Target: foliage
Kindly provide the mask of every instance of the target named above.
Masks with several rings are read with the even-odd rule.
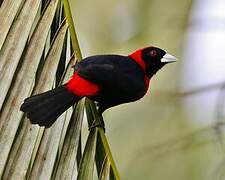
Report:
[[[95,121],[98,121],[98,117],[95,104],[88,100],[83,100],[63,114],[51,128],[45,129],[35,125],[31,125],[28,120],[19,109],[21,104],[25,98],[33,94],[43,92],[59,84],[65,83],[73,73],[72,67],[76,62],[81,60],[81,54],[72,18],[69,2],[66,0],[52,0],[48,2],[44,0],[10,0],[2,2],[0,12],[0,34],[0,92],[1,90],[0,101],[0,177],[4,179],[41,179],[93,179],[94,175],[94,163],[96,162],[97,171],[99,179],[120,179],[112,157],[106,137],[102,128],[96,127],[90,131],[83,153],[81,145],[81,133],[84,109],[86,105],[88,121],[90,125]]]

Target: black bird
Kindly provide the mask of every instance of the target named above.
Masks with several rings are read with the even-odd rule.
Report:
[[[150,80],[154,74],[166,64],[172,62],[177,61],[175,57],[168,54],[163,50],[156,47],[147,47],[138,50],[127,56],[115,55],[100,55],[88,57],[83,60],[75,66],[75,72],[69,81],[65,84],[49,91],[25,99],[20,109],[27,114],[27,116],[33,124],[38,124],[41,126],[50,127],[62,113],[79,100],[84,97],[88,97],[92,100],[97,101],[99,106],[98,111],[101,115],[106,109],[120,104],[135,101],[143,97],[146,93],[148,89]]]

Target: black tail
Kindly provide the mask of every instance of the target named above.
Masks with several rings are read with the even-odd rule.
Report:
[[[28,98],[24,100],[24,103],[22,104],[20,109],[27,114],[27,116],[30,120],[32,124],[38,124],[41,126],[50,127],[56,120],[60,115],[76,102],[80,100],[82,97],[75,96],[74,94],[68,91],[65,87],[66,86],[61,86],[54,89],[41,94],[36,95]]]

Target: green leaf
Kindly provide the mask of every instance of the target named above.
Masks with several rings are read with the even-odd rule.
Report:
[[[31,157],[35,144],[37,144],[37,139],[39,130],[39,126],[31,126],[31,125],[26,117],[24,124],[18,133],[18,136],[11,150],[9,161],[8,161],[4,175],[5,178],[18,179],[24,179],[30,163]],[[66,35],[67,29],[67,25],[64,20],[64,22],[56,35],[51,46],[48,54],[46,57],[44,66],[38,82],[34,93],[41,92],[51,88],[52,84],[53,84],[57,67],[60,57]]]
[[[23,52],[29,36],[29,31],[30,32],[40,5],[40,0],[27,0],[24,4],[18,16],[15,20],[12,25],[11,24],[13,19],[13,14],[15,17],[15,12],[13,12],[9,15],[7,14],[11,11],[16,10],[20,4],[21,0],[11,0],[9,1],[4,1],[3,5],[4,7],[4,3],[6,8],[2,7],[0,9],[0,25],[1,23],[0,30],[0,93],[0,109],[1,109],[8,90],[10,86],[18,64]],[[10,30],[6,38],[5,36],[6,31],[11,25]],[[3,47],[1,47],[1,42],[5,41]]]
[[[1,146],[0,155],[0,177],[2,176],[3,172],[8,156],[11,147],[19,125],[21,119],[24,114],[19,110],[21,104],[25,98],[29,95],[35,75],[45,44],[46,38],[47,38],[54,15],[57,6],[58,0],[52,0],[48,5],[35,30],[31,37],[30,41],[28,45],[27,50],[24,54],[23,61],[19,68],[6,101],[0,115],[0,148]]]
[[[47,129],[32,125],[28,121],[19,110],[22,101],[30,94],[36,94],[48,90],[52,87],[59,61],[61,61],[63,66],[67,63],[67,60],[70,55],[70,38],[74,49],[74,55],[70,60],[59,84],[67,81],[72,74],[71,65],[74,65],[77,60],[81,60],[81,55],[79,46],[76,35],[69,4],[67,0],[63,0],[64,9],[69,26],[70,34],[66,37],[67,26],[64,22],[54,39],[52,44],[50,45],[53,36],[60,21],[61,11],[62,7],[58,0],[51,0],[47,4],[42,0],[42,7],[45,3],[45,9],[41,17],[38,16],[34,19],[39,10],[40,1],[30,0],[24,0],[24,4],[21,3],[20,10],[18,10],[10,25],[3,45],[0,51],[0,78],[8,82],[0,89],[3,92],[0,97],[2,103],[0,107],[4,104],[1,110],[0,119],[0,177],[4,179],[24,179],[28,178],[45,179],[57,178],[58,179],[76,179],[77,171],[76,157],[81,155],[80,142],[80,137],[83,117],[84,105],[84,99],[77,104],[74,110],[72,118],[72,108],[60,116],[58,120],[51,128]],[[112,160],[108,154],[111,153],[104,144],[102,134],[104,135],[102,128],[96,128],[90,131],[86,144],[84,152],[79,165],[78,179],[93,179],[95,157],[100,179],[107,179],[114,165]],[[89,101],[89,110],[92,117],[88,120],[99,120],[94,102]],[[29,16],[30,11],[35,12],[35,15]],[[62,72],[59,72],[58,79],[62,76]],[[101,157],[100,152],[103,152]],[[97,143],[97,153],[96,148]]]
[[[60,154],[60,158],[57,169],[56,174],[56,179],[76,179],[76,174],[77,176],[76,169],[76,159],[78,148],[80,136],[81,128],[82,128],[82,124],[84,109],[84,99],[77,104],[73,113],[72,119],[68,127],[67,133],[65,137],[65,141],[62,149],[62,153]]]
[[[12,0],[6,0],[8,1],[3,1],[2,5],[1,3],[0,14],[0,25],[1,23],[0,30],[0,50],[4,42],[10,28],[12,24],[14,19],[15,19],[17,14],[19,11],[20,5],[21,7],[24,2],[24,0],[16,0],[18,1]]]
[[[94,129],[90,131],[86,144],[79,168],[77,180],[92,180],[93,178],[94,167],[95,153],[96,149],[97,133],[97,129]]]

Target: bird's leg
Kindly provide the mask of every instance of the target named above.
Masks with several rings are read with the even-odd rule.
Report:
[[[104,120],[102,114],[104,110],[103,109],[101,105],[100,104],[96,105],[98,106],[98,115],[99,121],[94,120],[94,121],[90,127],[89,130],[91,130],[95,128],[96,127],[101,127],[104,131],[105,133],[105,125]]]

